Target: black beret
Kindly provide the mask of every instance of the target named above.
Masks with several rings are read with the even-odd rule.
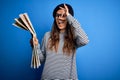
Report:
[[[60,4],[57,6],[56,7],[53,11],[53,17],[55,18],[56,13],[60,8],[61,7],[65,8],[64,5],[64,4],[62,4]],[[73,16],[74,16],[74,12],[72,7],[68,4],[65,4],[66,5],[68,7],[69,11],[69,13]]]

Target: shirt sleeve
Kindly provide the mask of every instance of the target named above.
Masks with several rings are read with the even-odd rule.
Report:
[[[40,62],[44,62],[45,60],[46,53],[45,46],[45,35],[43,39],[42,38],[42,42],[41,47],[39,43],[36,47],[37,47],[36,50],[37,48],[37,53],[39,56]]]
[[[82,28],[79,22],[70,14],[67,16],[68,23],[73,27],[74,27],[74,31],[75,35],[76,46],[77,48],[85,45],[89,42],[87,35]]]

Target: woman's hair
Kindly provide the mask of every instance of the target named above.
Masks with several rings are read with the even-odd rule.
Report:
[[[71,53],[75,53],[75,40],[74,42],[75,38],[74,31],[74,27],[73,27],[70,25],[69,24],[67,21],[66,29],[64,37],[64,39],[63,52],[67,54],[68,55],[73,54]],[[65,4],[61,4],[59,5],[54,9],[53,14],[54,19],[53,26],[51,31],[51,35],[49,39],[49,43],[48,41],[49,45],[49,47],[47,47],[51,50],[55,50],[57,53],[58,49],[59,41],[59,37],[60,29],[59,29],[55,20],[55,16],[56,12],[61,8],[58,7],[65,7],[63,5]],[[70,12],[71,10],[70,14],[73,15],[73,10],[71,6],[69,5],[68,7],[68,4],[66,4],[69,10]]]

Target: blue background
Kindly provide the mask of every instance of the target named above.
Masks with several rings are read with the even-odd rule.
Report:
[[[36,69],[34,69],[30,68],[31,58],[31,47],[29,42],[31,38],[31,36],[28,31],[23,30],[15,27],[11,24],[14,23],[14,18],[17,18],[20,13],[22,13],[27,12],[35,29],[40,43],[42,39],[42,38],[47,31],[51,30],[51,28],[53,21],[52,12],[55,7],[56,6],[61,3],[67,3],[71,5],[74,9],[75,14],[75,18],[81,23],[82,27],[88,35],[90,40],[89,44],[85,46],[78,49],[77,52],[77,64],[78,76],[80,80],[120,80],[120,52],[119,48],[120,44],[120,13],[120,1],[118,0],[41,0],[0,0],[0,80],[40,80],[40,77],[42,68]]]

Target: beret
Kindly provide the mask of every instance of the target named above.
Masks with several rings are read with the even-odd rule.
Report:
[[[53,11],[53,16],[55,19],[56,13],[60,8],[61,7],[65,8],[63,3],[58,5],[57,5]],[[69,11],[69,13],[73,16],[74,16],[74,12],[72,7],[70,7],[72,6],[68,4],[64,4],[68,7]]]

